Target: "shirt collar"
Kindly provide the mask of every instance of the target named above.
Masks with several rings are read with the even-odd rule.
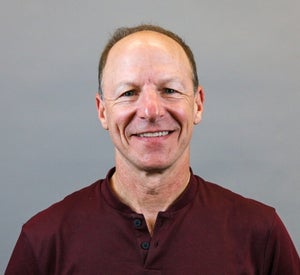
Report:
[[[197,190],[197,181],[196,177],[193,173],[192,169],[190,167],[190,174],[191,172],[190,180],[187,186],[180,196],[172,203],[166,211],[161,213],[170,214],[179,210],[187,205],[192,202],[196,194]],[[131,210],[128,206],[120,201],[114,193],[112,189],[111,190],[110,179],[115,171],[115,167],[108,171],[106,178],[103,181],[101,185],[101,192],[104,198],[108,205],[115,209],[119,211],[124,212],[131,214],[136,213]]]

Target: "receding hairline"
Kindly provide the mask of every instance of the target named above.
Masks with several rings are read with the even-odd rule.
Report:
[[[194,86],[195,92],[199,84],[196,64],[192,50],[189,46],[180,36],[173,32],[157,25],[146,24],[142,24],[134,27],[123,27],[116,29],[112,36],[108,41],[102,52],[99,62],[98,70],[99,92],[102,96],[102,87],[101,89],[102,84],[103,72],[106,65],[107,59],[112,48],[121,41],[133,35],[144,32],[152,32],[153,34],[162,35],[176,42],[177,45],[182,49],[184,53],[187,58],[191,68],[192,74],[192,79]]]
[[[193,76],[193,69],[190,63],[190,61],[186,53],[180,44],[175,40],[168,36],[158,32],[150,30],[142,30],[128,35],[119,40],[112,46],[107,54],[105,65],[103,68],[102,78],[111,55],[115,55],[114,50],[120,47],[124,50],[133,46],[141,44],[142,45],[146,45],[149,43],[150,46],[157,46],[161,48],[166,50],[166,52],[170,52],[172,47],[177,52],[183,55],[189,65],[190,71]],[[166,39],[166,42],[161,40],[160,37],[161,36]],[[121,44],[127,42],[128,39],[129,44]]]
[[[186,54],[181,44],[179,43],[171,37],[167,35],[156,31],[150,30],[142,30],[140,31],[136,31],[138,32],[131,33],[122,38],[115,43],[113,44],[108,53],[109,54],[114,47],[118,45],[120,43],[124,42],[124,40],[130,39],[135,36],[138,36],[144,33],[145,34],[150,33],[148,34],[152,34],[155,36],[162,36],[166,38],[170,41],[175,42],[175,44],[180,47],[182,51]],[[150,39],[149,37],[149,40],[152,40],[152,38]],[[189,57],[187,56],[186,56],[187,58]]]

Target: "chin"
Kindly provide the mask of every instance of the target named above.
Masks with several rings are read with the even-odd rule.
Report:
[[[162,173],[166,170],[172,165],[168,164],[162,164],[162,163],[160,164],[156,163],[151,165],[147,164],[142,164],[138,166],[140,170],[147,171],[145,172],[152,173]]]

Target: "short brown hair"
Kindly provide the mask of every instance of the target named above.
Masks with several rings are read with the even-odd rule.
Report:
[[[102,96],[103,93],[101,85],[102,81],[104,67],[105,67],[108,55],[112,47],[119,41],[129,35],[137,32],[146,31],[153,31],[165,35],[169,37],[175,41],[182,47],[188,58],[192,69],[193,75],[193,83],[195,92],[198,86],[198,78],[196,64],[193,54],[189,46],[185,43],[183,39],[176,34],[168,30],[156,25],[146,24],[142,24],[134,27],[121,27],[116,30],[108,41],[102,52],[99,63],[98,69],[98,73],[99,93]]]

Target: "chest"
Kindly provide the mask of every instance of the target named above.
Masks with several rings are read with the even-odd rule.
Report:
[[[232,274],[256,274],[261,265],[264,241],[254,243],[255,236],[244,226],[238,226],[226,215],[213,214],[206,211],[196,211],[187,208],[175,213],[170,214],[160,213],[157,218],[152,237],[149,233],[144,217],[139,214],[124,215],[120,214],[99,216],[94,221],[84,223],[75,230],[69,231],[65,230],[56,245],[61,248],[56,255],[55,264],[58,270],[65,270],[65,274],[71,272],[81,274]]]

